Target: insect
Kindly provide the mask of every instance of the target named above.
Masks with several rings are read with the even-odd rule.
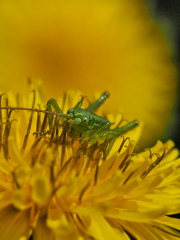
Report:
[[[65,129],[69,137],[73,140],[86,140],[90,144],[92,144],[105,141],[109,141],[109,146],[107,150],[107,154],[109,153],[116,138],[121,135],[134,128],[139,124],[138,120],[133,120],[135,121],[130,122],[124,126],[112,129],[110,128],[112,124],[108,119],[99,116],[94,113],[104,102],[109,96],[109,92],[106,91],[101,95],[99,99],[98,99],[88,107],[85,109],[81,108],[83,101],[84,97],[77,103],[75,107],[68,110],[65,115],[54,99],[48,100],[46,110],[33,109],[29,108],[7,107],[1,107],[1,109],[20,110],[27,110],[46,113],[48,115],[49,125],[50,130],[52,129],[53,121],[53,115],[57,115],[62,121],[63,129]]]

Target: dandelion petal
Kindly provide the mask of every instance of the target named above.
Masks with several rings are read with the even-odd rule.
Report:
[[[3,240],[19,240],[19,238],[23,236],[28,237],[30,227],[29,224],[30,211],[29,210],[21,211],[16,210],[13,206],[8,206],[6,207],[0,211],[0,224],[1,222],[0,231],[0,239]]]

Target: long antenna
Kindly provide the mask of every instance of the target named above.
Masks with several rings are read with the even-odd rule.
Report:
[[[38,112],[44,113],[48,114],[55,115],[66,118],[68,118],[70,117],[66,114],[65,114],[54,112],[44,110],[36,109],[28,108],[14,107],[0,107],[0,109],[16,110],[24,110]]]

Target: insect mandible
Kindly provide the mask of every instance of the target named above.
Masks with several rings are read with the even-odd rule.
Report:
[[[83,102],[83,98],[78,102],[74,108],[70,108],[67,112],[67,114],[63,114],[62,110],[57,103],[53,98],[48,100],[46,110],[33,109],[29,108],[9,107],[1,107],[1,109],[22,110],[28,110],[38,112],[42,112],[48,114],[49,126],[50,130],[52,129],[53,119],[53,115],[56,115],[61,118],[63,123],[63,127],[67,132],[68,136],[74,140],[86,140],[89,144],[93,144],[98,142],[102,142],[106,140],[109,141],[109,146],[107,151],[107,155],[111,149],[113,144],[117,137],[129,131],[134,128],[139,124],[138,120],[135,120],[123,126],[112,129],[109,127],[113,124],[107,119],[99,116],[93,113],[99,108],[109,96],[109,92],[106,91],[101,95],[99,99],[98,99],[88,107],[85,109],[81,108]]]

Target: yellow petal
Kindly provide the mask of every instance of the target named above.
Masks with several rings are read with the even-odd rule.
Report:
[[[1,222],[0,231],[0,239],[3,240],[19,240],[19,238],[23,236],[28,237],[29,235],[30,229],[29,222],[30,212],[29,210],[21,211],[16,210],[15,208],[11,206],[7,206],[7,207],[1,210],[0,213],[0,224]]]
[[[166,214],[167,210],[164,208],[149,210],[145,212],[141,211],[141,212],[136,211],[136,212],[129,211],[125,211],[121,209],[117,208],[109,208],[109,210],[110,211],[106,212],[106,216],[114,218],[118,218],[119,219],[128,221],[133,222],[148,222],[157,218],[165,214]]]
[[[166,225],[175,229],[180,230],[180,219],[173,218],[171,217],[163,216],[159,218],[158,217],[157,222],[162,223]]]
[[[92,214],[91,219],[91,223],[88,229],[87,230],[89,236],[90,234],[91,238],[92,238],[100,240],[111,240],[109,239],[117,240],[121,239],[125,240],[124,234],[112,227],[111,226],[104,218],[101,214],[99,214],[95,213],[97,214]]]
[[[46,222],[46,217],[40,217],[38,221],[35,229],[34,230],[33,235],[33,239],[36,240],[52,240],[54,239],[52,230],[51,229],[47,227]]]

